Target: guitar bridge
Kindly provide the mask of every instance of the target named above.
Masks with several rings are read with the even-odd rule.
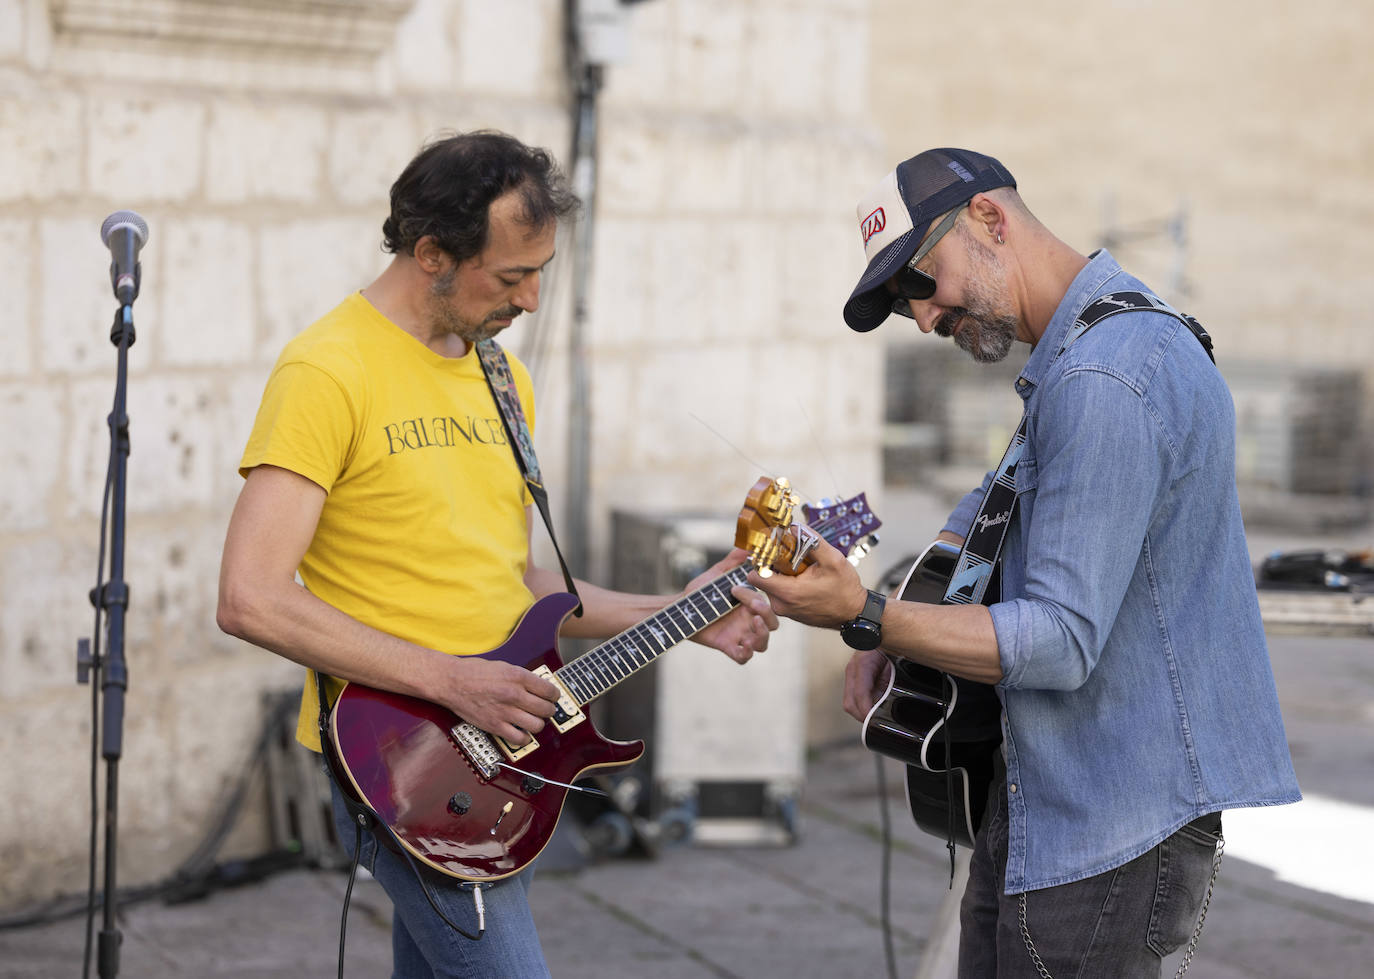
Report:
[[[468,722],[463,722],[450,728],[450,735],[467,757],[479,774],[486,779],[492,779],[499,771],[500,753],[491,735]]]

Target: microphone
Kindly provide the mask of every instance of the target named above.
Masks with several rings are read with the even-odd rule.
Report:
[[[148,239],[148,228],[143,218],[135,212],[126,210],[116,212],[107,217],[101,226],[101,240],[111,250],[112,258],[110,269],[111,281],[116,298],[123,306],[131,305],[138,294],[141,276],[141,265],[138,261],[138,252]]]

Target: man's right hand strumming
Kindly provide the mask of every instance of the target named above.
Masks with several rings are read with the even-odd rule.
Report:
[[[431,698],[476,726],[517,746],[523,744],[543,727],[547,718],[554,714],[559,690],[554,684],[527,669],[497,660],[454,656],[443,671]]]

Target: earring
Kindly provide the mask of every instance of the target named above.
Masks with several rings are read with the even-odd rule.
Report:
[[[1003,236],[1001,234],[997,234],[996,238],[997,244],[1001,245],[1005,243]]]

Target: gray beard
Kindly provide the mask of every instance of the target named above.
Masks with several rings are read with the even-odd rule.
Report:
[[[960,227],[958,231],[976,274],[967,288],[966,306],[953,308],[940,316],[934,326],[934,332],[941,337],[953,337],[955,344],[979,363],[996,363],[1006,358],[1016,338],[1019,323],[1016,317],[999,313],[993,298],[993,286],[1004,288],[1003,276],[991,250],[977,241]],[[954,332],[962,320],[962,328]]]
[[[997,315],[989,310],[978,308],[976,303],[967,308],[960,307],[941,316],[935,328],[937,334],[946,337],[952,336],[956,345],[970,355],[973,360],[980,363],[997,363],[1006,358],[1016,337],[1017,322],[1014,317]],[[959,325],[961,319],[963,327],[953,334],[954,327]]]

